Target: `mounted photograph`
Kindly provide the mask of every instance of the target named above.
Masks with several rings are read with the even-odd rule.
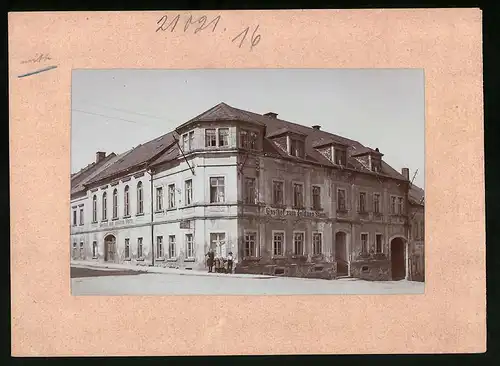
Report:
[[[193,70],[99,69],[77,69],[72,71],[71,110],[71,171],[69,257],[72,295],[273,295],[424,294],[425,285],[425,166],[425,130],[424,75],[423,69],[201,69]]]

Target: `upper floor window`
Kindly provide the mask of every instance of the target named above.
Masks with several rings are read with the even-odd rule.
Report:
[[[273,204],[278,205],[283,205],[284,203],[284,183],[280,181],[273,181]]]
[[[334,150],[335,159],[335,163],[339,165],[346,166],[346,151],[342,149],[336,148]]]
[[[224,147],[229,146],[229,128],[219,128],[218,132],[219,142],[219,147]]]
[[[157,236],[156,249],[156,257],[159,258],[163,258],[164,256],[163,238],[163,236]]]
[[[137,258],[143,258],[143,238],[141,237],[140,236],[137,240]]]
[[[127,238],[125,240],[125,254],[124,252],[125,259],[130,259],[130,240],[131,239]]]
[[[381,161],[372,157],[371,165],[372,171],[376,172],[380,172],[381,170]]]
[[[374,193],[373,198],[373,208],[375,213],[380,213],[380,194],[376,193]]]
[[[190,179],[185,181],[185,205],[188,205],[192,204],[193,195],[192,194],[192,180]]]
[[[314,210],[318,210],[321,209],[321,188],[318,186],[313,186],[312,189],[312,205]]]
[[[168,187],[168,209],[175,208],[175,184],[170,184]]]
[[[103,193],[102,202],[102,220],[107,220],[107,193],[105,192]]]
[[[303,196],[303,184],[298,183],[294,183],[293,186],[294,197],[293,206],[297,208],[301,208],[304,207]]]
[[[113,194],[113,218],[117,218],[118,216],[118,194],[117,189],[114,189]]]
[[[403,197],[393,196],[391,196],[391,214],[396,215],[402,215],[404,212],[404,202]]]
[[[205,146],[208,147],[216,147],[217,145],[217,140],[216,129],[205,129]]]
[[[73,226],[77,226],[77,212],[75,208],[73,211]]]
[[[246,204],[255,204],[256,202],[256,185],[255,183],[256,179],[247,177],[245,179],[245,197],[244,199]]]
[[[366,211],[366,193],[364,192],[360,192],[359,197],[359,212],[361,213],[365,213]]]
[[[340,211],[346,211],[346,193],[345,189],[338,189],[337,194],[337,209]]]
[[[304,157],[304,142],[296,139],[291,139],[290,142],[290,153],[292,156],[299,157]]]
[[[240,132],[240,146],[245,149],[256,149],[257,135],[257,133],[252,131],[242,130]]]
[[[404,213],[404,210],[403,197],[398,197],[398,214],[400,214],[400,215]]]
[[[395,214],[397,213],[396,204],[396,198],[397,197],[393,196],[391,198],[391,214]]]
[[[124,190],[124,216],[129,216],[130,214],[130,202],[129,198],[130,198],[129,190],[129,186],[127,185]]]
[[[163,191],[162,187],[157,187],[156,190],[156,211],[161,211],[163,208]]]
[[[98,196],[94,195],[92,201],[92,222],[97,222],[97,197]]]
[[[190,132],[185,134],[182,136],[183,152],[187,152],[192,150],[194,145],[194,131],[190,131]]]
[[[144,209],[143,202],[143,187],[142,182],[139,182],[137,185],[137,214],[142,214]]]
[[[210,203],[220,203],[225,202],[225,186],[224,177],[213,177],[211,178],[210,179]]]
[[[82,206],[79,211],[81,212],[79,212],[80,214],[80,220],[79,224],[82,225],[84,225],[84,209]]]

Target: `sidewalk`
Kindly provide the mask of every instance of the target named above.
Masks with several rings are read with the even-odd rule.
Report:
[[[235,274],[213,273],[208,273],[207,271],[191,270],[157,267],[148,266],[126,265],[128,264],[103,263],[79,261],[72,261],[70,266],[74,267],[87,268],[91,269],[93,268],[103,270],[126,270],[153,273],[157,273],[193,276],[207,276],[233,278],[253,278],[264,279],[277,278],[274,276],[246,274]]]

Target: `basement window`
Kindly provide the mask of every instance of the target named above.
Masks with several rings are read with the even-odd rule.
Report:
[[[361,271],[361,272],[365,273],[369,272],[369,267],[367,266],[362,266]]]

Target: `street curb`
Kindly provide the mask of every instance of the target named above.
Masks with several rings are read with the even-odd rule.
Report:
[[[279,277],[274,276],[258,275],[252,275],[250,274],[246,275],[232,274],[212,273],[195,271],[183,272],[179,272],[182,270],[170,269],[170,271],[165,271],[166,268],[161,267],[141,266],[128,267],[126,266],[121,267],[115,266],[90,264],[84,263],[71,263],[71,266],[76,267],[80,267],[92,269],[100,269],[123,270],[128,270],[142,272],[146,273],[165,274],[169,274],[189,276],[198,276],[236,278],[270,279]]]

